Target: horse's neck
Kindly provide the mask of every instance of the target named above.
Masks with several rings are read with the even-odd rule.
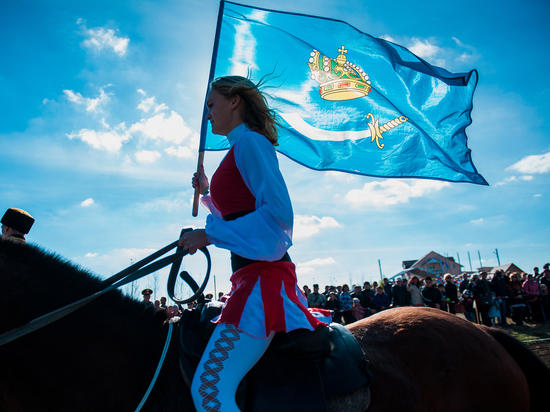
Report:
[[[143,319],[129,317],[122,313],[110,313],[97,305],[93,307],[84,308],[61,320],[16,342],[11,357],[20,359],[12,363],[11,387],[18,386],[18,403],[25,402],[28,410],[76,410],[83,411],[114,410],[131,410],[139,404],[153,377],[165,342],[166,330],[157,320],[144,315]],[[165,393],[173,391],[173,386],[180,386],[180,397],[186,395],[181,377],[173,374],[178,361],[173,358],[167,362],[145,410],[156,410],[160,399],[177,396]],[[174,344],[171,354],[176,349]]]

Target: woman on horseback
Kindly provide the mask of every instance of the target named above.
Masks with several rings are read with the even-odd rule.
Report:
[[[303,328],[313,330],[322,323],[307,310],[307,302],[297,286],[295,268],[286,250],[292,245],[293,213],[290,198],[279,167],[275,150],[278,124],[274,112],[268,108],[265,97],[256,85],[248,79],[240,76],[229,76],[216,79],[211,83],[207,101],[208,114],[205,118],[210,121],[213,133],[226,136],[230,144],[230,149],[209,182],[202,168],[193,178],[193,187],[199,186],[203,204],[209,211],[205,228],[185,233],[178,244],[193,253],[198,249],[211,244],[231,251],[232,275],[232,288],[194,377],[191,390],[197,411],[239,411],[235,401],[235,392],[240,381],[265,352],[276,332]]]

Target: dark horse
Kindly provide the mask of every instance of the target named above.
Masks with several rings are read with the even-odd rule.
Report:
[[[515,411],[544,410],[544,388],[550,380],[550,371],[530,352],[517,341],[489,328],[481,327],[441,311],[425,308],[400,308],[390,310],[353,324],[349,328],[360,343],[374,375],[370,391],[371,401],[367,411]],[[0,411],[133,411],[137,407],[153,376],[162,352],[167,332],[164,313],[115,291],[110,292],[62,319],[0,347]],[[0,335],[54,310],[101,290],[102,281],[58,257],[22,243],[0,239]],[[176,345],[172,343],[157,382],[142,411],[194,411],[190,393],[181,376]],[[356,394],[330,399],[330,411],[362,411],[358,398],[363,395]]]

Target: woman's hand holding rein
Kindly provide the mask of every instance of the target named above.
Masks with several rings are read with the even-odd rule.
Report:
[[[208,239],[208,238],[204,229],[197,229],[192,231],[184,233],[178,242],[178,246],[188,249],[190,254],[194,254],[197,250],[207,246],[211,244]]]

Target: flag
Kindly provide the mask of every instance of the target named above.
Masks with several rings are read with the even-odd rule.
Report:
[[[281,121],[278,151],[295,161],[314,170],[333,170],[376,177],[423,178],[488,185],[473,164],[465,130],[471,123],[472,98],[478,79],[477,71],[455,74],[429,64],[405,48],[388,41],[371,36],[342,21],[321,17],[263,9],[221,1],[210,79],[228,75],[249,76],[254,82],[268,74],[270,87],[262,89],[269,94],[269,106],[276,111]],[[203,122],[200,150],[224,150],[230,146],[225,137],[212,134],[207,122]]]

